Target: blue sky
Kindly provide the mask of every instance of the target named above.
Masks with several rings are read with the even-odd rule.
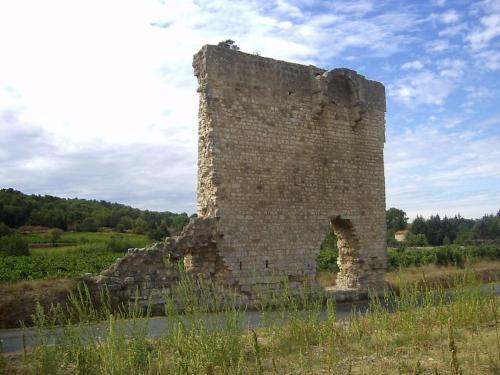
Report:
[[[434,214],[477,217],[500,210],[500,0],[465,1],[439,0],[409,2],[384,0],[334,1],[291,0],[246,1],[193,1],[37,0],[31,1],[17,0],[0,2],[0,187],[12,187],[29,193],[111,200],[147,209],[194,212],[196,188],[197,106],[196,82],[191,67],[192,56],[203,44],[214,44],[228,38],[234,39],[243,51],[324,68],[347,67],[385,84],[388,104],[385,154],[387,205],[404,209],[410,216]]]

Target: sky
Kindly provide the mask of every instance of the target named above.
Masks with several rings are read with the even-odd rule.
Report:
[[[213,44],[232,38],[244,52],[326,68],[347,67],[385,85],[387,98],[385,161],[387,206],[405,210],[410,218],[434,214],[476,217],[500,211],[500,0],[427,0],[415,1],[369,0],[337,1],[293,0],[199,0],[160,1],[138,0],[5,0],[0,3],[0,187],[11,187],[26,193],[113,201],[151,210],[194,213],[196,196],[197,122],[198,100],[197,83],[192,70],[192,56],[205,44]]]

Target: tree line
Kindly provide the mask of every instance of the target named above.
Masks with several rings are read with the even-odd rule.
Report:
[[[102,200],[69,199],[46,195],[28,195],[13,189],[0,189],[0,235],[23,226],[40,226],[64,230],[85,231],[96,231],[104,227],[120,232],[129,231],[142,234],[148,234],[152,239],[159,240],[165,237],[179,234],[183,227],[190,221],[186,213],[159,212],[146,210],[142,210],[118,203],[113,203]]]
[[[421,216],[417,216],[411,224],[408,224],[408,218],[403,210],[395,208],[390,208],[386,213],[389,246],[398,244],[394,237],[395,232],[402,230],[409,230],[405,241],[408,246],[439,246],[453,244],[464,245],[468,245],[490,243],[500,243],[500,209],[496,214],[488,214],[478,219],[467,219],[458,214],[452,217],[433,215],[427,219]]]

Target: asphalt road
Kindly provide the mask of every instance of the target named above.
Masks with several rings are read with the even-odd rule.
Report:
[[[0,330],[0,340],[3,353],[11,353],[23,351],[23,346],[27,348],[36,344],[39,339],[40,334],[36,328],[28,328],[26,329],[8,329]],[[158,317],[153,317],[148,319],[139,319],[135,321],[129,320],[120,320],[116,322],[118,329],[122,329],[126,332],[131,332],[133,323],[138,328],[147,330],[147,335],[152,338],[162,336],[168,329],[170,325],[174,322],[174,318]],[[261,312],[255,311],[246,311],[242,313],[243,315],[243,323],[245,327],[252,328],[262,327],[268,319],[274,321],[278,321],[283,318],[279,312],[275,311],[266,313],[266,318]],[[359,301],[348,303],[340,303],[336,305],[336,319],[345,319],[351,315],[353,311],[366,312],[368,308],[368,301]],[[82,329],[82,334],[92,339],[106,336],[107,322],[93,324]],[[218,313],[206,313],[195,318],[207,320],[208,326],[217,327],[225,324],[225,319],[224,314]],[[62,326],[44,331],[49,343],[53,343],[55,337],[65,333],[65,329]],[[185,322],[189,322],[189,318],[180,316]],[[326,319],[326,309],[322,313]]]
[[[0,341],[3,353],[13,353],[22,351],[24,346],[27,348],[35,345],[40,338],[40,332],[35,328],[28,328],[26,329],[10,329],[0,330]],[[162,336],[168,329],[174,321],[174,318],[158,317],[148,318],[150,319],[126,320],[120,320],[116,322],[116,329],[120,329],[126,332],[130,332],[135,328],[143,329],[147,330],[147,335],[152,338]],[[286,316],[283,317],[280,312],[267,312],[265,318],[261,312],[255,311],[247,311],[243,313],[243,324],[249,328],[255,328],[264,326],[266,321],[287,321]],[[358,301],[347,303],[336,303],[336,319],[340,320],[348,318],[354,312],[359,312],[363,313],[367,311],[369,306],[367,301]],[[80,329],[82,334],[90,340],[94,340],[100,337],[106,337],[107,322],[92,324],[82,328],[77,326],[75,329]],[[217,313],[202,314],[196,318],[206,320],[209,327],[222,327],[225,323],[225,318],[223,314]],[[62,327],[56,327],[56,328],[45,330],[43,335],[47,339],[49,343],[53,343],[55,337],[66,334],[66,330]],[[482,290],[486,292],[493,288],[498,296],[500,293],[500,283],[483,285]],[[451,291],[447,293],[449,300],[454,295]],[[327,315],[326,310],[321,312],[325,320]],[[189,324],[189,319],[181,316],[182,319]],[[386,307],[391,311],[391,306]]]

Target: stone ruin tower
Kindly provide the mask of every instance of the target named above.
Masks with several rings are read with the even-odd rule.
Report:
[[[315,67],[284,62],[214,46],[205,46],[194,57],[194,70],[199,83],[200,104],[199,109],[198,216],[218,218],[217,252],[230,278],[245,292],[251,292],[257,285],[266,288],[276,283],[276,277],[283,273],[295,282],[315,276],[315,261],[326,233],[332,225],[338,239],[340,272],[337,281],[338,288],[363,290],[383,288],[383,276],[386,265],[386,233],[383,147],[385,140],[385,92],[382,84],[368,80],[354,71],[346,69],[323,70]]]
[[[105,284],[126,298],[138,287],[143,298],[160,297],[168,292],[176,277],[161,260],[166,255],[174,259],[182,259],[188,272],[204,275],[236,289],[252,299],[260,292],[274,290],[286,276],[293,289],[298,283],[314,280],[316,267],[315,261],[327,232],[333,227],[338,239],[340,271],[337,278],[337,297],[349,294],[355,298],[367,293],[370,288],[381,293],[386,265],[386,235],[384,169],[383,150],[385,139],[385,92],[382,83],[369,80],[349,69],[325,70],[244,53],[216,46],[206,45],[194,57],[193,68],[199,84],[199,125],[197,218],[190,223],[180,236],[145,249],[133,249],[110,268],[93,279],[99,284]]]

